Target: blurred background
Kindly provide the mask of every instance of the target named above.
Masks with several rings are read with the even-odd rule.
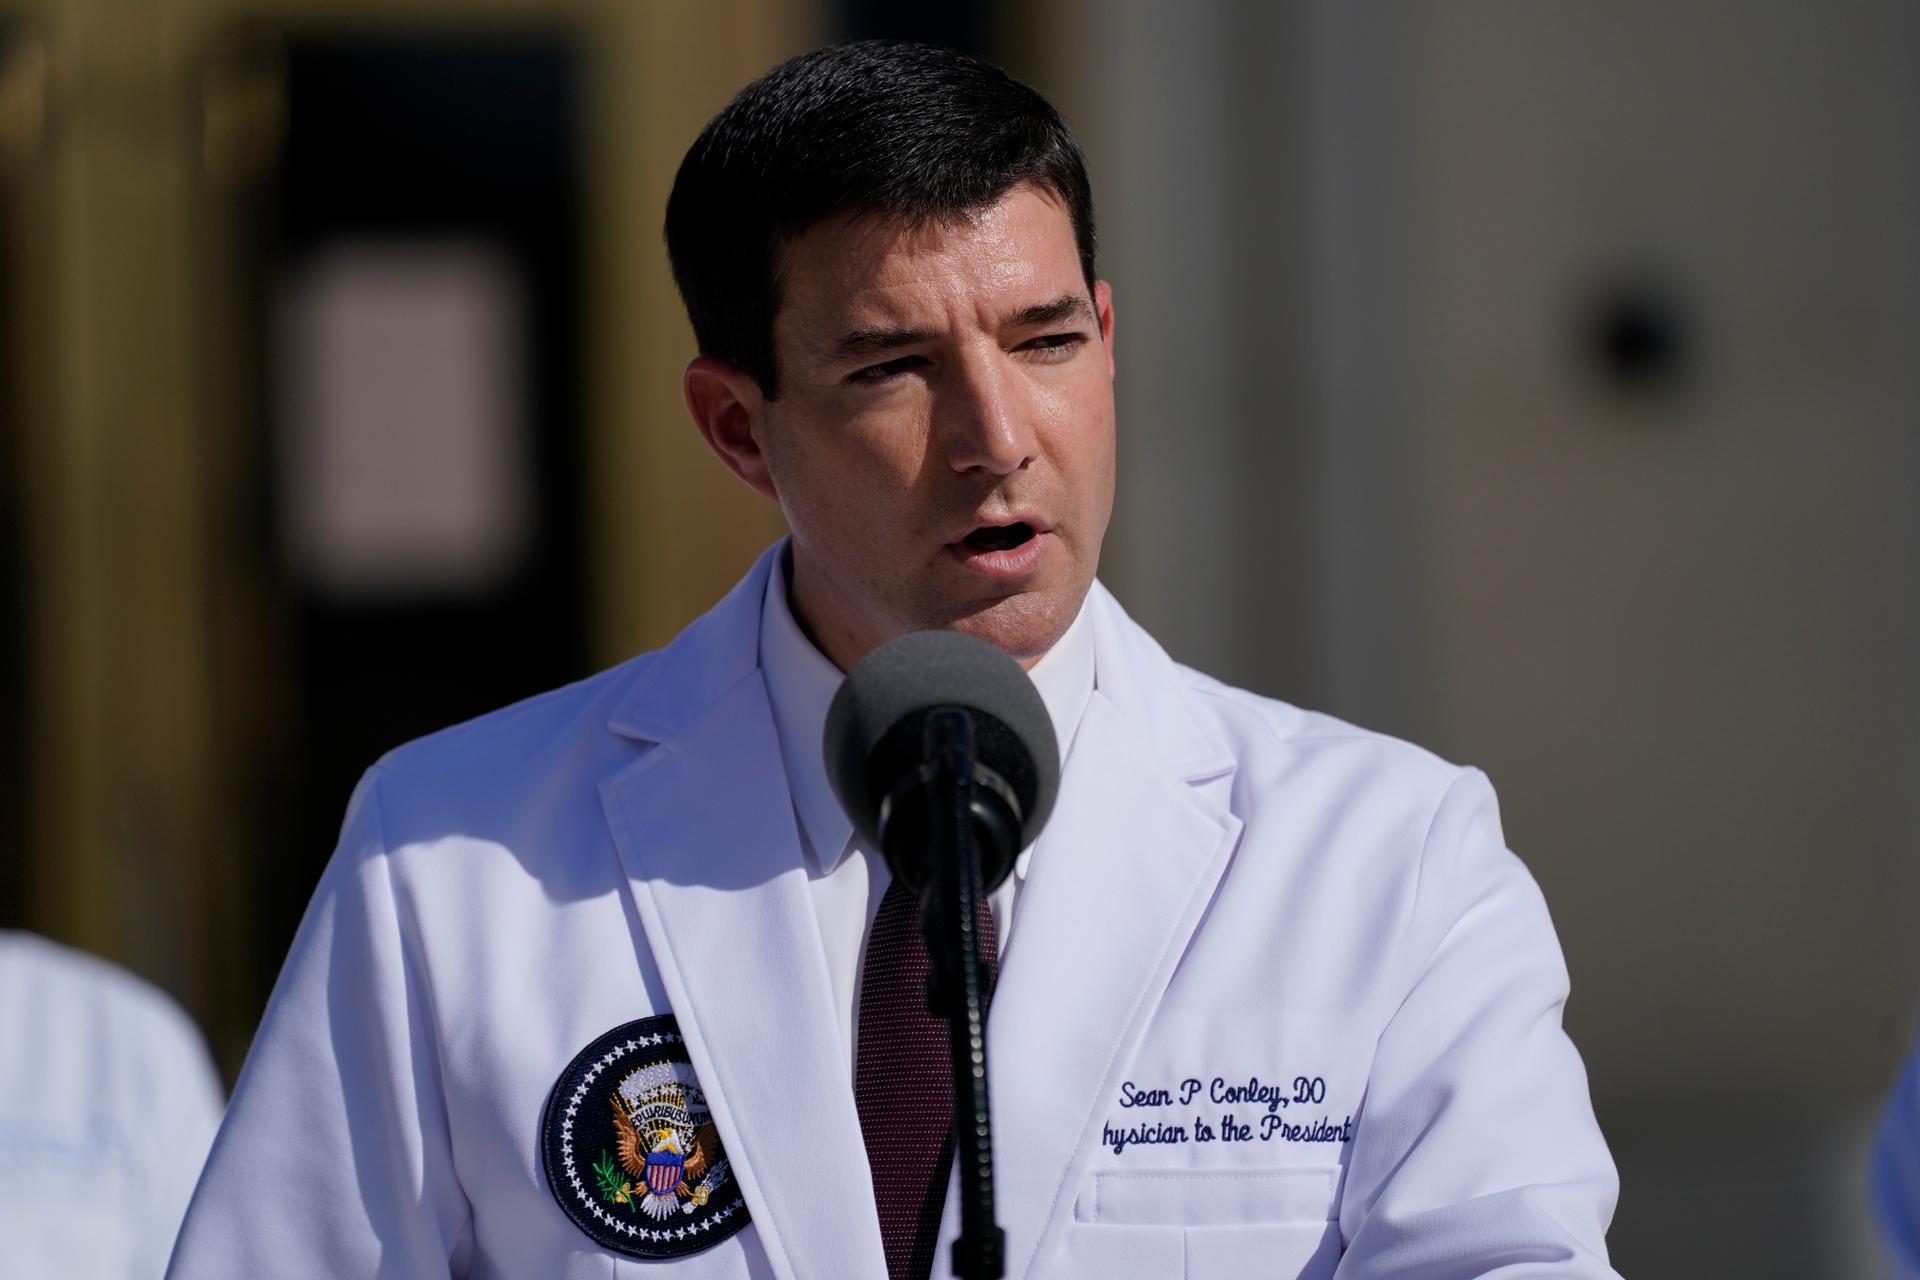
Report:
[[[1881,1266],[1864,1207],[1867,1137],[1920,1009],[1920,575],[1920,8],[1893,0],[1607,0],[1361,5],[1334,0],[1010,0],[894,6],[875,0],[145,0],[0,0],[0,921],[99,952],[160,984],[195,1014],[232,1079],[360,769],[396,742],[656,647],[716,598],[781,526],[706,456],[678,401],[691,345],[659,241],[664,198],[684,148],[733,91],[783,57],[845,35],[913,35],[988,54],[1055,99],[1087,145],[1118,318],[1123,479],[1102,576],[1178,658],[1255,689],[1407,737],[1492,774],[1513,844],[1545,886],[1575,979],[1569,1014],[1625,1184],[1612,1246],[1628,1277],[1875,1277]]]

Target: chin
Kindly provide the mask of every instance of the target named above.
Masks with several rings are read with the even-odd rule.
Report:
[[[1060,638],[1074,621],[1086,593],[1085,587],[1069,596],[1052,593],[1022,593],[989,603],[949,622],[949,629],[976,636],[997,646],[1024,665],[1030,665],[1044,655]]]

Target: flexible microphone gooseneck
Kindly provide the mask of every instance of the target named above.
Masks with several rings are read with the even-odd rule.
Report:
[[[1004,1273],[1004,1235],[994,1221],[990,1127],[980,955],[974,921],[978,901],[1005,879],[1019,850],[1032,844],[1051,811],[1059,779],[1059,756],[1050,716],[1033,683],[1013,660],[992,644],[960,633],[931,631],[910,634],[873,651],[851,670],[829,709],[823,741],[830,784],[858,832],[885,855],[893,875],[921,898],[931,969],[929,1008],[948,1021],[954,1095],[953,1132],[960,1163],[961,1232],[953,1247],[953,1271],[964,1280],[998,1280]]]

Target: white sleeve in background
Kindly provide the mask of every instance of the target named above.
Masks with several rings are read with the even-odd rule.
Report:
[[[1592,1113],[1584,1067],[1561,1025],[1569,978],[1543,900],[1531,876],[1505,846],[1493,793],[1483,775],[1471,770],[1453,784],[1437,809],[1427,840],[1414,912],[1400,960],[1417,977],[1381,1036],[1353,1148],[1339,1219],[1349,1246],[1335,1274],[1338,1280],[1613,1280],[1603,1240],[1619,1192],[1616,1172]]]
[[[162,1274],[187,1201],[221,1117],[222,1088],[198,1029],[183,1011],[155,987],[97,958],[27,934],[0,933],[0,1221],[0,1272],[14,1278],[149,1280]]]
[[[1920,1048],[1910,1056],[1887,1104],[1876,1140],[1873,1168],[1873,1199],[1881,1228],[1899,1276],[1920,1278]]]
[[[443,1277],[464,1272],[471,1247],[470,1210],[452,1167],[427,988],[410,954],[410,928],[396,907],[380,820],[380,771],[377,765],[363,779],[350,804],[339,847],[324,873],[291,948],[183,1226],[169,1274],[184,1280],[253,1280],[262,1276]]]

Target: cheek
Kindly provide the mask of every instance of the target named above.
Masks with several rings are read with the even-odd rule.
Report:
[[[1110,381],[1091,378],[1056,389],[1046,397],[1044,411],[1057,444],[1058,463],[1071,489],[1087,504],[1088,514],[1110,507],[1115,469],[1114,409]]]
[[[918,437],[904,424],[870,413],[849,419],[823,413],[785,419],[777,432],[769,432],[767,452],[769,467],[788,520],[796,529],[826,533],[846,531],[852,534],[878,526],[889,509],[899,504],[916,475],[917,459],[911,447]]]

